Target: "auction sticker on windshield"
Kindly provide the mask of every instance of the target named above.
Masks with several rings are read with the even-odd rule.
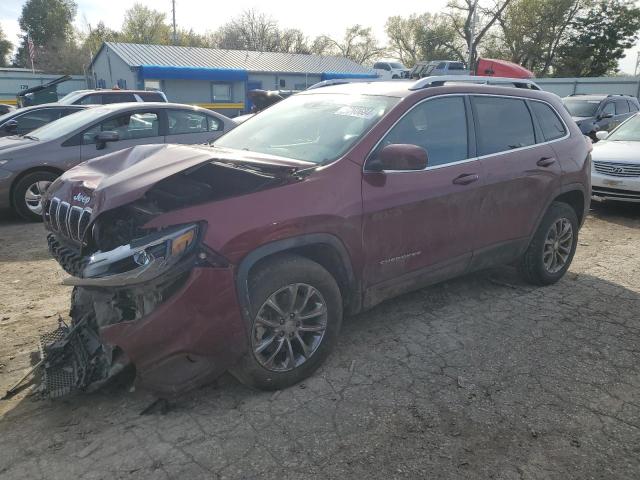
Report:
[[[362,118],[369,119],[373,118],[376,114],[376,109],[371,107],[357,106],[343,106],[333,113],[336,115],[348,116],[358,118]]]

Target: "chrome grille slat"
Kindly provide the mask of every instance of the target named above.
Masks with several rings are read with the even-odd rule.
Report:
[[[79,206],[72,206],[67,202],[62,201],[55,196],[50,202],[44,219],[48,223],[51,230],[75,242],[81,242],[90,223],[91,215],[92,212],[90,208],[83,208]]]
[[[594,161],[594,168],[598,173],[611,176],[620,177],[640,177],[640,164],[634,164],[610,162]]]

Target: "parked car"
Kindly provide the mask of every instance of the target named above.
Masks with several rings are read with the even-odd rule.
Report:
[[[637,98],[628,95],[600,94],[592,94],[586,95],[579,94],[563,98],[564,105],[578,125],[582,133],[591,137],[594,142],[598,141],[596,134],[599,131],[611,131],[625,120],[640,110],[640,105]]]
[[[209,142],[235,127],[233,120],[212,111],[186,105],[165,103],[127,103],[94,107],[62,118],[22,136],[11,136],[0,139],[0,209],[12,208],[25,219],[38,220],[42,218],[42,196],[50,184],[64,171],[84,161],[115,151],[143,144],[191,144]]]
[[[72,325],[59,328],[55,338],[65,338],[68,355],[46,364],[49,371],[86,372],[89,361],[91,375],[73,378],[68,389],[80,389],[105,381],[125,364],[134,363],[140,384],[161,392],[175,392],[196,386],[228,370],[249,386],[280,390],[306,378],[323,362],[339,338],[343,312],[355,313],[407,291],[497,264],[516,263],[527,282],[549,286],[562,278],[571,263],[590,198],[590,142],[586,141],[557,96],[536,90],[460,83],[433,88],[431,81],[352,83],[305,91],[277,103],[208,146],[140,146],[92,160],[66,172],[47,190],[44,213],[50,251],[70,276],[64,283],[75,286],[72,302]],[[90,355],[72,355],[76,349]]]
[[[65,116],[87,108],[89,106],[78,105],[43,104],[11,111],[10,113],[0,116],[0,137],[12,135],[23,135]]]
[[[380,78],[387,80],[391,79],[395,79],[408,78],[410,70],[400,62],[386,61],[381,61],[374,63],[373,68],[378,74]]]
[[[69,93],[57,102],[65,105],[99,105],[116,103],[135,102],[167,102],[167,98],[163,92],[159,91],[131,90],[125,90],[115,89],[111,90],[103,89],[95,89],[91,90],[79,90]]]
[[[430,76],[443,75],[469,75],[470,71],[463,62],[446,60],[437,60],[433,61],[418,61],[408,74],[409,78],[416,79]]]
[[[5,104],[1,104],[0,102],[0,115],[4,115],[15,110],[15,107],[11,105]]]
[[[600,200],[612,200],[630,202],[640,202],[640,114],[636,114],[624,122],[610,133],[600,131],[595,134],[601,140],[594,146],[593,155],[592,180],[592,190],[593,198]]]

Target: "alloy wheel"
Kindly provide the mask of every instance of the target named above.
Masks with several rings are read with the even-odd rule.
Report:
[[[547,233],[544,244],[543,251],[543,262],[546,270],[550,273],[555,274],[565,267],[569,259],[573,243],[573,230],[571,222],[565,218],[560,218],[553,223]]]
[[[313,286],[302,283],[296,283],[285,286],[269,296],[259,309],[255,319],[251,336],[253,353],[258,361],[265,369],[276,372],[284,372],[292,370],[304,364],[315,352],[322,342],[327,326],[327,306],[322,294]]]
[[[42,215],[43,209],[43,196],[46,191],[52,182],[51,181],[41,180],[43,181],[38,181],[32,184],[26,189],[25,196],[25,204],[30,211],[36,215]]]

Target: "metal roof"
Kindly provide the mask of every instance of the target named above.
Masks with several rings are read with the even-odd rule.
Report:
[[[117,55],[131,67],[138,67],[143,65],[196,67],[234,69],[241,69],[252,72],[308,73],[313,74],[321,74],[325,72],[375,74],[375,71],[343,57],[300,54],[231,50],[191,47],[105,42],[101,50],[105,47]]]

